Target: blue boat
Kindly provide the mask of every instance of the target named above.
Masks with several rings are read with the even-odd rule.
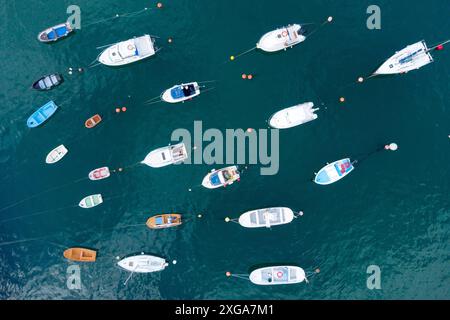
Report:
[[[38,34],[38,40],[42,42],[54,42],[69,35],[73,30],[69,23],[64,23],[52,27],[45,30]]]
[[[343,178],[347,175],[352,171],[353,171],[354,167],[351,161],[347,157],[347,159],[338,160],[322,168],[316,175],[314,181],[316,184],[323,185],[328,185],[338,181]]]
[[[55,113],[58,108],[58,106],[52,101],[50,101],[40,108],[29,117],[27,121],[27,125],[29,128],[33,128],[38,126],[45,122],[47,120]]]

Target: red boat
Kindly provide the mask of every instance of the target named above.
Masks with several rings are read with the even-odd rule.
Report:
[[[108,167],[103,167],[94,170],[89,173],[89,179],[92,180],[100,180],[108,178],[110,175],[110,171]]]
[[[96,126],[96,125],[102,121],[101,115],[97,114],[86,120],[85,124],[86,128],[92,128]]]

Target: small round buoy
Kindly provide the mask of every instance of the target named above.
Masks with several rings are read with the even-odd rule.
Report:
[[[340,97],[339,100],[342,104],[343,103],[345,102],[345,97]]]
[[[316,273],[320,273],[320,269],[318,267],[315,271]]]
[[[120,257],[118,256],[116,256],[116,260],[120,260]]]
[[[329,16],[327,20],[328,22],[332,22],[333,21],[333,17],[331,16]]]
[[[246,74],[242,74],[242,79],[247,79],[247,75]]]
[[[391,143],[389,146],[389,150],[393,151],[397,151],[398,149],[398,145],[395,143]]]
[[[120,113],[121,111],[121,109],[119,108],[117,108],[115,109],[116,113]]]
[[[172,38],[168,38],[168,43],[172,43],[173,42]]]
[[[304,214],[303,210],[302,212],[301,210],[299,213],[299,216],[303,216]]]
[[[189,192],[193,191],[191,190],[193,189],[188,189]]]
[[[226,217],[225,219],[225,223],[226,221],[227,223],[231,221],[232,220],[228,217]]]
[[[72,71],[74,69],[71,67],[69,67],[69,71]]]
[[[254,79],[253,78],[253,75],[251,74],[250,74],[246,77],[250,80]]]
[[[118,168],[118,171],[121,172],[123,171],[123,168]]]
[[[162,8],[163,6],[164,5],[160,2],[158,2],[157,5],[158,8]]]
[[[253,132],[254,129],[252,128],[248,128],[246,131],[250,133]]]
[[[124,112],[128,111],[127,110],[127,108],[126,107],[122,107],[121,111],[122,110]]]
[[[177,260],[173,260],[172,262],[174,265],[177,264]]]
[[[198,214],[197,218],[198,216],[198,218],[202,218],[202,214]]]
[[[230,56],[230,60],[232,61],[236,58],[234,56]]]
[[[194,146],[193,149],[196,150],[197,148],[197,146]]]
[[[231,277],[231,272],[226,272],[226,276],[229,277]]]
[[[364,78],[363,77],[359,77],[358,80],[359,84],[360,83],[364,82]]]
[[[71,74],[74,72],[70,71],[68,73],[69,75],[73,75]]]
[[[80,67],[78,70],[81,74],[84,70],[84,69]]]

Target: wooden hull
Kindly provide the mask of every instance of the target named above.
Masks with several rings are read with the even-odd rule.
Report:
[[[95,115],[87,120],[86,119],[85,126],[86,128],[90,128],[89,129],[94,127],[99,124],[102,120],[101,116],[98,114]]]
[[[97,253],[96,251],[84,248],[70,248],[64,251],[64,256],[65,258],[73,261],[82,262],[92,262],[96,261],[96,257]]]
[[[161,214],[163,215],[159,215],[149,218],[147,221],[146,225],[151,229],[161,229],[174,227],[178,226],[182,224],[181,215],[179,214]]]

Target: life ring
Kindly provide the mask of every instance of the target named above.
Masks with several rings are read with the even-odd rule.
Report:
[[[130,51],[135,49],[135,47],[131,44],[129,44],[127,48],[130,50]]]
[[[287,31],[283,31],[282,34],[283,37],[287,37],[288,36],[288,32]]]
[[[278,273],[277,271],[277,276],[278,278],[282,278],[283,274],[283,272],[279,271]]]

